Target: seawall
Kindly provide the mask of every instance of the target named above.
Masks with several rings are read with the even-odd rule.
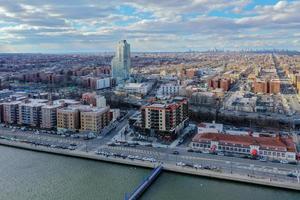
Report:
[[[165,171],[169,171],[172,172],[205,177],[225,180],[258,185],[270,187],[300,191],[300,184],[294,183],[274,181],[270,181],[270,179],[262,179],[235,174],[231,174],[212,171],[211,170],[195,169],[187,167],[176,166],[176,165],[164,163],[163,166]],[[107,157],[94,154],[94,152],[86,152],[74,150],[74,151],[58,149],[48,148],[50,147],[37,146],[30,144],[18,142],[14,141],[0,140],[0,145],[6,146],[35,151],[54,154],[85,159],[89,159],[93,160],[113,163],[127,165],[142,167],[147,168],[153,168],[157,166],[157,163],[152,163],[144,161],[124,159],[122,158]]]

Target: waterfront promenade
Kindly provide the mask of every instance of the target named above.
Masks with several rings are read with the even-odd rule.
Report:
[[[20,148],[30,150],[61,155],[87,159],[89,159],[108,162],[142,167],[149,168],[155,168],[158,164],[162,164],[163,168],[167,171],[186,174],[198,176],[202,176],[206,177],[219,179],[231,181],[243,182],[244,183],[255,184],[264,186],[275,187],[284,189],[288,189],[300,191],[300,184],[296,183],[287,182],[281,181],[271,180],[267,178],[261,178],[257,176],[250,176],[246,175],[244,176],[237,174],[225,173],[221,171],[217,171],[201,169],[196,169],[187,167],[177,166],[175,164],[167,163],[154,163],[137,160],[126,159],[122,158],[114,157],[108,157],[97,155],[93,152],[88,152],[76,150],[73,151],[60,149],[55,149],[47,147],[34,145],[15,141],[0,140],[0,145],[2,145]]]

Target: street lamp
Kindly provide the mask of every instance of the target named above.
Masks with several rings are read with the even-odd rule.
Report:
[[[250,166],[252,173],[253,177],[254,175],[254,165],[252,163]]]
[[[225,163],[230,165],[230,172],[232,175],[232,162],[230,161],[225,161],[227,162]]]

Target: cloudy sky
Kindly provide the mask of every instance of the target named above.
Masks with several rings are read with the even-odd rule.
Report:
[[[0,52],[58,52],[94,52],[113,51],[117,40],[127,39],[131,45],[133,51],[177,51],[219,49],[233,50],[248,49],[287,49],[300,50],[300,0],[290,1],[260,0],[0,0]]]

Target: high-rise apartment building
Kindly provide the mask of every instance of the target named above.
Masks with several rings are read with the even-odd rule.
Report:
[[[131,64],[131,61],[130,56],[131,58],[130,51],[130,44],[128,44],[126,40],[123,40],[118,43],[117,48],[116,54],[111,63],[112,69],[112,77],[116,80],[117,84],[122,83],[128,79],[129,79],[129,72]]]
[[[151,134],[153,133],[163,139],[170,140],[176,138],[182,128],[184,128],[188,119],[188,104],[187,99],[179,97],[172,99],[172,101],[156,103],[142,107],[142,127],[146,133]]]

